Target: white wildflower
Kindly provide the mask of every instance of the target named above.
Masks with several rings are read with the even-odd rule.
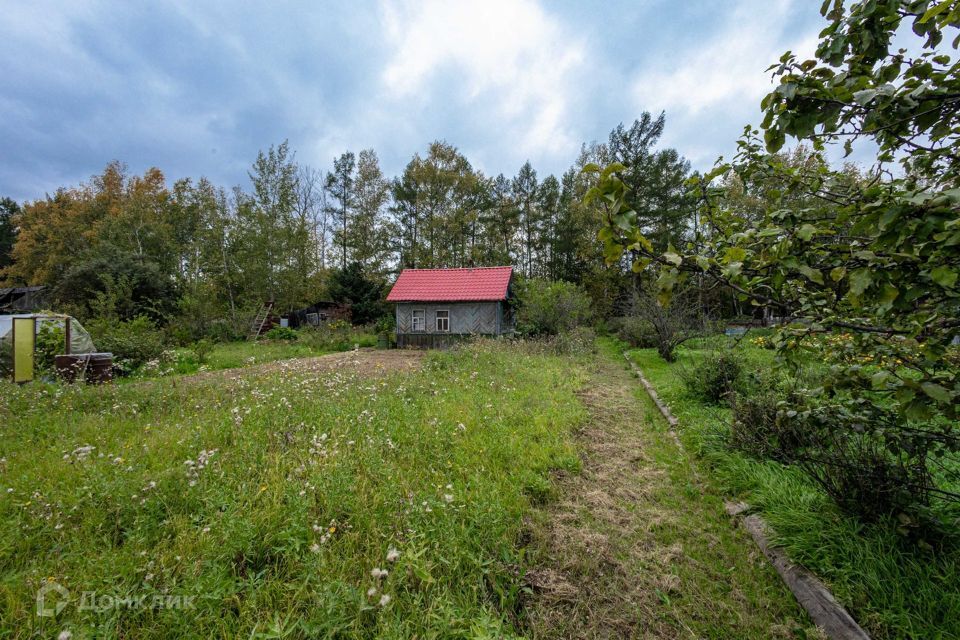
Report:
[[[375,567],[371,572],[371,576],[375,579],[385,578],[389,573],[387,570],[379,568],[380,567]]]
[[[372,588],[368,589],[367,594],[368,597],[372,597],[377,593],[377,589],[374,587],[370,587]]]
[[[57,635],[57,640],[71,640],[73,636],[72,632],[68,630],[63,630]]]
[[[391,599],[391,597],[387,594],[383,594],[385,595],[382,595],[379,601],[379,605],[380,607],[384,607],[388,605]]]
[[[310,547],[310,551],[315,554],[320,552],[321,548],[319,544],[315,543],[313,543]]]
[[[400,552],[395,548],[391,547],[388,551],[386,558],[388,562],[395,562],[399,558]]]

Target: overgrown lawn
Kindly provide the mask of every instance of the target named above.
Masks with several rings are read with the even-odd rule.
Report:
[[[285,363],[228,377],[174,378],[100,387],[42,385],[0,385],[0,635],[11,637],[54,636],[62,630],[101,637],[510,637],[516,632],[514,617],[520,606],[523,549],[516,541],[525,509],[556,468],[575,469],[579,462],[568,433],[585,415],[573,392],[582,379],[567,359],[518,353],[488,344],[456,352],[431,354],[417,373],[371,373],[347,366],[329,372]],[[37,617],[35,595],[43,585],[55,583],[69,589],[70,601],[56,617]]]

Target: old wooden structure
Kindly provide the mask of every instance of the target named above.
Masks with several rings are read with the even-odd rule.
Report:
[[[396,305],[397,347],[446,348],[470,335],[502,335],[514,332],[513,314],[510,304],[510,286],[512,278],[512,266],[444,269],[403,269],[386,300]]]

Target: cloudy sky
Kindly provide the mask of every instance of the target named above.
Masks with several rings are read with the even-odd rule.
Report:
[[[664,143],[675,147],[698,168],[709,167],[719,154],[730,156],[744,124],[759,122],[759,102],[771,83],[764,69],[788,49],[810,55],[824,23],[813,0],[614,0],[601,3],[524,0],[383,0],[379,2],[111,2],[2,0],[0,39],[0,194],[24,201],[85,180],[116,158],[136,172],[158,165],[170,179],[204,175],[225,186],[246,183],[246,171],[259,150],[288,138],[300,161],[326,170],[341,151],[375,147],[388,174],[397,174],[413,154],[439,138],[456,145],[483,172],[514,174],[527,158],[541,174],[561,172],[571,164],[583,142],[603,139],[618,122],[630,122],[645,110],[668,113]]]

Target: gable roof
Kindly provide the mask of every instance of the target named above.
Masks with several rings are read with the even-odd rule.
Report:
[[[512,275],[512,266],[496,267],[459,268],[443,269],[404,269],[401,273],[387,297],[387,302],[436,302],[459,301],[498,301],[507,299],[508,286]]]

